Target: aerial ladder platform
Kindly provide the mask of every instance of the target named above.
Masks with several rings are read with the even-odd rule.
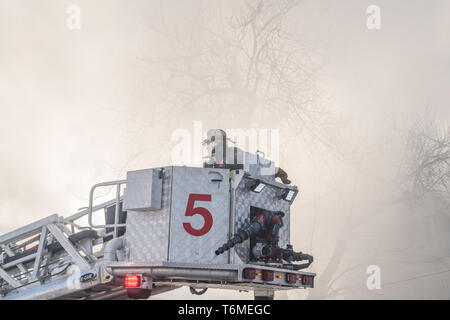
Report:
[[[202,295],[208,288],[254,291],[255,299],[273,299],[275,291],[314,287],[314,273],[305,271],[314,260],[309,254],[294,251],[290,243],[291,206],[299,189],[290,183],[285,172],[260,153],[253,154],[226,146],[226,133],[221,130],[209,130],[206,141],[209,157],[202,167],[171,166],[132,171],[127,172],[126,179],[95,184],[90,191],[88,207],[68,217],[63,217],[55,214],[0,236],[0,300],[55,299],[103,300],[108,299],[143,299],[185,286],[189,287],[192,294]],[[94,205],[95,193],[99,188],[115,188],[116,192],[114,199]]]

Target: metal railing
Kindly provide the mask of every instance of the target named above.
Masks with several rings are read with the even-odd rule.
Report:
[[[63,256],[57,252],[63,249],[71,259],[71,263],[76,265],[82,270],[87,270],[91,268],[97,259],[92,247],[92,245],[103,243],[107,237],[118,238],[120,227],[126,227],[126,223],[120,223],[121,213],[121,206],[124,198],[121,196],[122,186],[126,184],[127,180],[121,180],[96,184],[91,188],[89,198],[89,206],[83,210],[65,218],[55,214],[39,220],[35,222],[2,235],[0,235],[0,287],[0,296],[13,292],[18,293],[25,291],[40,281],[54,275],[46,275],[47,269],[60,262]],[[105,229],[99,238],[93,238],[92,243],[90,249],[79,242],[73,243],[70,237],[76,233],[75,229],[82,230]],[[116,198],[95,206],[94,205],[94,193],[98,187],[116,186]],[[106,224],[111,221],[105,219],[105,225],[94,225],[93,220],[93,214],[99,211],[106,210],[115,204],[114,224]],[[88,224],[76,221],[87,216]],[[108,228],[113,229],[111,233]],[[54,248],[48,251],[50,247]]]

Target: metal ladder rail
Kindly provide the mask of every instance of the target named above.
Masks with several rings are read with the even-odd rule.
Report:
[[[45,252],[49,235],[53,238],[55,243],[59,244],[61,248],[65,251],[70,258],[71,263],[77,266],[82,270],[91,269],[91,265],[86,258],[94,259],[89,252],[80,247],[72,243],[66,235],[68,230],[64,230],[64,225],[60,223],[61,219],[54,215],[49,218],[46,218],[18,230],[3,238],[4,244],[7,238],[10,241],[15,241],[18,239],[26,239],[26,236],[33,236],[40,232],[38,247],[35,253],[30,254],[6,264],[0,266],[0,278],[7,282],[11,288],[8,292],[26,290],[27,286],[40,281],[40,271],[43,266],[42,264],[44,256],[53,254],[50,252]],[[20,273],[15,272],[18,265],[22,265],[22,268],[19,268]],[[12,269],[14,272],[8,273],[7,269]],[[84,253],[85,257],[81,255],[80,251]],[[28,265],[24,272],[24,265]],[[10,256],[15,257],[12,253]]]
[[[0,259],[0,278],[10,285],[12,289],[18,291],[25,290],[26,286],[39,281],[39,273],[46,248],[48,235],[62,246],[64,250],[71,258],[74,263],[81,269],[89,269],[91,266],[80,253],[81,250],[69,241],[65,234],[69,235],[73,234],[74,226],[80,229],[105,229],[108,227],[114,228],[112,235],[115,239],[118,235],[118,228],[126,226],[123,224],[119,224],[119,206],[123,198],[120,194],[121,192],[121,185],[126,184],[126,180],[121,180],[97,184],[91,188],[88,208],[67,218],[62,218],[55,214],[0,236],[0,240],[1,252],[11,257],[23,253],[26,245],[38,241],[38,247],[36,252],[25,256],[6,264],[3,264],[3,259]],[[116,208],[114,224],[97,226],[92,224],[92,213],[106,208],[114,204]],[[117,186],[116,198],[96,206],[93,206],[93,195],[96,188],[103,186],[111,186],[112,184]],[[76,226],[75,221],[87,215],[89,222],[89,227]],[[11,275],[6,270],[16,267],[22,272]],[[69,224],[72,228],[72,232],[65,226]],[[10,246],[16,248],[16,252],[10,249]],[[20,281],[15,277],[21,277],[25,275]],[[23,244],[15,245],[22,240]],[[90,258],[97,259],[92,254]],[[83,252],[88,256],[89,252]]]
[[[29,277],[28,280],[35,280],[38,271],[37,271],[40,266],[40,258],[41,260],[45,245],[44,241],[49,229],[53,229],[53,232],[57,232],[54,227],[49,227],[48,221],[53,223],[63,221],[61,217],[54,215],[38,221],[23,228],[18,229],[7,235],[3,236],[4,250],[9,257],[14,257],[21,254],[20,253],[14,252],[7,246],[10,244],[28,237],[32,237],[30,241],[26,241],[25,244],[28,242],[39,241],[39,246],[37,252],[22,257],[11,262],[4,263],[0,271],[2,278],[8,279],[10,284],[12,283],[16,286],[18,286],[18,282],[14,281],[3,272],[3,268],[7,270],[16,267],[22,272],[17,275],[19,276],[23,274],[30,273],[24,265],[27,265],[34,260],[36,265],[39,265],[38,268],[34,267],[31,279]],[[115,202],[109,201],[107,203],[97,206],[93,211],[106,207]],[[63,223],[59,223],[61,229],[62,228],[64,233],[70,236],[70,232],[67,228],[63,227]],[[19,249],[24,249],[25,245],[21,244],[20,246],[15,246]],[[73,250],[69,249],[72,256],[74,255]],[[45,234],[43,238],[41,238],[41,234]],[[68,222],[65,218],[64,223]],[[78,262],[80,265],[80,258]],[[82,261],[81,264],[85,265]]]
[[[88,215],[89,223],[90,227],[96,229],[100,228],[113,227],[117,228],[126,226],[123,224],[118,224],[119,205],[123,198],[120,194],[120,186],[127,183],[126,179],[117,181],[106,182],[94,185],[91,189],[89,200],[89,208],[74,214],[66,218],[62,218],[55,214],[39,220],[30,224],[12,231],[0,236],[0,246],[12,242],[18,242],[34,235],[38,235],[40,232],[42,227],[52,223],[56,223],[57,222],[65,224],[70,224],[83,217]],[[110,206],[116,204],[116,215],[115,224],[97,226],[92,224],[92,214],[95,212]],[[117,187],[116,198],[93,207],[93,197],[95,189],[102,186],[111,186],[116,185]]]
[[[120,227],[125,227],[127,224],[119,224],[120,207],[120,203],[123,202],[124,198],[121,194],[121,189],[122,185],[126,184],[128,180],[118,180],[116,181],[112,181],[96,184],[91,188],[89,196],[89,206],[85,209],[64,219],[66,223],[71,224],[83,217],[88,215],[88,221],[89,227],[85,227],[83,228],[101,229],[114,228],[112,233],[114,239],[118,237],[118,231]],[[93,213],[98,211],[109,207],[114,204],[115,206],[115,215],[114,224],[96,225],[95,226],[92,220],[93,218]],[[94,206],[93,203],[95,190],[100,187],[108,187],[111,186],[116,186],[116,195],[115,199],[110,200],[101,204]],[[109,235],[111,234],[105,234],[104,237]]]
[[[12,248],[17,247],[16,251],[22,249],[22,246],[16,246],[16,243],[30,237],[38,238],[41,243],[43,237],[39,235],[45,228],[45,232],[47,232],[46,226],[52,223],[56,223],[60,218],[56,215],[52,215],[50,216],[8,233],[4,235],[0,236],[0,243],[4,252],[3,255],[13,257],[19,254],[18,251],[14,252]],[[37,271],[33,271],[31,274],[21,281],[15,279],[23,274],[28,273],[28,269],[24,265],[32,259],[39,261],[36,257],[42,253],[42,246],[35,254],[31,254],[8,263],[4,264],[4,259],[2,259],[2,263],[0,266],[0,277],[13,288],[22,288],[23,284],[29,281],[32,277],[36,277]],[[17,274],[11,274],[5,271],[13,267],[17,267],[21,273]]]
[[[94,185],[91,189],[89,197],[88,218],[88,222],[90,227],[94,229],[100,229],[113,228],[113,238],[118,238],[118,231],[120,227],[126,227],[126,224],[119,224],[120,206],[121,198],[122,200],[121,193],[121,186],[127,183],[127,180],[120,180],[116,181],[105,182]],[[92,221],[93,209],[93,199],[95,190],[100,187],[106,187],[108,186],[116,186],[115,210],[115,215],[114,224],[94,225]]]

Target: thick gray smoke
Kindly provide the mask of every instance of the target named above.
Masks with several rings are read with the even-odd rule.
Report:
[[[123,178],[127,170],[170,165],[173,145],[172,134],[178,128],[194,131],[194,121],[201,121],[205,133],[208,128],[239,129],[280,129],[280,164],[301,191],[292,209],[292,241],[295,248],[314,255],[315,261],[310,270],[317,273],[316,289],[278,294],[279,298],[353,299],[450,298],[449,207],[443,194],[419,193],[409,183],[415,167],[411,136],[425,134],[434,139],[442,138],[450,120],[450,39],[450,2],[443,0],[430,1],[324,1],[240,1],[153,1],[135,0],[132,4],[117,0],[76,1],[81,11],[80,30],[67,27],[67,8],[74,3],[64,0],[0,0],[0,101],[1,115],[0,138],[0,232],[6,232],[53,213],[68,215],[87,205],[88,188],[98,182]],[[262,13],[254,26],[261,31],[261,54],[252,56],[251,21],[254,12]],[[371,4],[380,7],[380,29],[370,30],[367,25]],[[221,292],[212,290],[201,298],[251,298],[250,293]],[[367,284],[372,265],[381,273],[381,288],[369,290]],[[180,289],[154,298],[191,298],[187,289]],[[275,14],[273,32],[265,31],[260,22]]]

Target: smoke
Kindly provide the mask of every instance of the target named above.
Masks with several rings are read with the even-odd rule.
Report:
[[[450,118],[448,81],[450,73],[450,41],[448,37],[450,4],[446,1],[376,1],[381,10],[381,30],[369,30],[366,25],[368,1],[302,1],[290,11],[283,23],[289,33],[301,47],[300,66],[306,68],[294,90],[311,118],[301,117],[285,105],[269,106],[244,94],[218,95],[191,102],[192,95],[201,87],[192,79],[199,74],[218,87],[225,81],[237,82],[224,77],[235,55],[219,39],[228,34],[231,14],[245,7],[242,1],[134,1],[131,6],[116,0],[76,1],[81,10],[81,30],[69,30],[66,25],[68,1],[0,0],[0,103],[1,113],[0,144],[2,152],[0,163],[0,231],[8,231],[53,213],[68,215],[86,205],[89,188],[97,182],[123,178],[127,170],[168,165],[173,144],[171,134],[177,128],[193,130],[194,121],[201,120],[204,128],[280,129],[280,164],[301,191],[292,209],[292,241],[295,248],[315,255],[312,272],[317,272],[316,290],[282,293],[283,298],[400,298],[449,298],[448,274],[438,272],[449,269],[448,246],[448,216],[436,201],[406,202],[401,188],[402,166],[407,156],[406,143],[410,127],[425,114],[433,116],[441,127],[448,125]],[[377,264],[381,271],[381,290],[368,290],[366,268]],[[194,56],[190,77],[173,77],[175,69]],[[189,298],[188,291],[181,289],[157,297]],[[236,297],[213,290],[206,298]],[[249,298],[250,294],[243,293],[238,297]],[[208,68],[199,68],[206,60]]]

